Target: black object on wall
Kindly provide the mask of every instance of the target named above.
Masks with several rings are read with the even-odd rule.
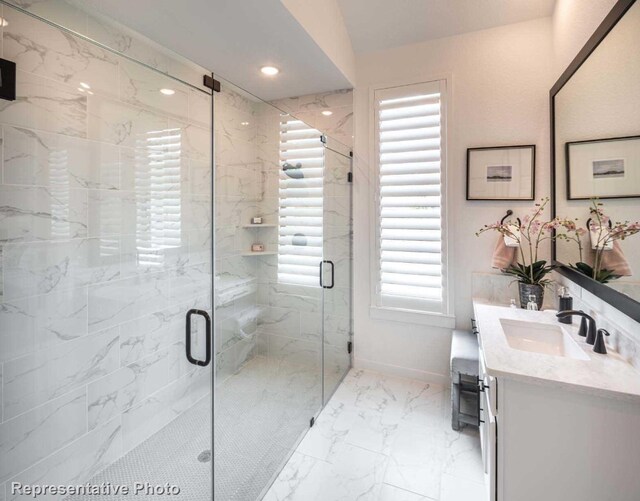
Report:
[[[215,92],[220,92],[221,90],[221,83],[212,76],[214,75],[209,75],[205,74],[203,77],[203,85],[208,88]]]
[[[556,186],[555,181],[557,168],[555,158],[556,145],[555,136],[555,97],[604,39],[637,0],[619,0],[612,9],[587,42],[550,90],[550,119],[551,139],[550,143],[551,159],[551,201],[552,215],[556,218]],[[552,261],[557,267],[556,271],[636,321],[640,323],[640,303],[632,298],[590,278],[564,264],[557,261],[556,245],[552,241]]]
[[[0,99],[12,101],[16,99],[16,63],[5,59],[0,59]]]

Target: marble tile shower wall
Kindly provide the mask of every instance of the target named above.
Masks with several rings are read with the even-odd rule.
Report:
[[[345,89],[325,93],[313,94],[277,100],[272,102],[273,105],[289,113],[334,139],[351,148],[353,144],[353,89]],[[332,112],[329,116],[321,112]]]
[[[302,326],[312,329],[306,314],[320,312],[320,290],[315,288],[283,285],[277,283],[277,254],[249,255],[252,243],[263,243],[267,252],[277,251],[278,239],[279,178],[280,174],[279,143],[281,111],[266,103],[245,97],[242,93],[223,83],[221,92],[215,96],[216,214],[216,275],[218,282],[216,289],[217,337],[217,385],[222,383],[254,356],[263,356],[291,367],[304,367],[320,376],[319,317],[311,333],[304,333]],[[253,216],[263,216],[265,226],[258,228],[247,227]]]
[[[84,36],[161,72],[175,77],[196,87],[204,89],[202,77],[204,69],[141,35],[120,24],[93,11],[87,11],[84,0],[3,0],[37,16]]]
[[[0,435],[0,494],[12,479],[26,483],[84,482],[209,393],[207,369],[196,369],[184,361],[184,314],[190,307],[210,308],[210,258],[211,97],[5,5],[3,9],[2,57],[17,62],[17,100],[0,102],[2,153],[0,196],[0,249],[2,269],[0,315],[1,410]],[[166,86],[176,91],[167,97],[157,91]]]
[[[215,340],[217,371],[216,384],[221,384],[255,354],[257,324],[260,311],[257,307],[257,274],[258,264],[256,256],[242,256],[250,251],[257,229],[246,228],[252,217],[262,214],[261,203],[263,196],[262,167],[257,155],[259,103],[246,97],[229,85],[223,83],[221,92],[214,95],[215,109],[214,122],[216,173],[215,193],[216,297],[216,333]]]
[[[267,356],[281,367],[300,368],[317,375],[317,386],[314,396],[320,396],[320,370],[321,288],[288,284],[278,282],[278,255],[267,255],[258,257],[258,284],[257,299],[261,312],[258,327],[258,352]],[[267,222],[278,224],[279,208],[279,186],[281,174],[280,153],[280,135],[281,111],[264,103],[259,109],[258,132],[258,157],[261,163],[264,192],[260,207],[261,213]],[[271,230],[259,230],[266,234],[261,236],[268,247],[277,250],[278,242],[278,227]]]
[[[322,356],[321,336],[324,322],[325,330],[327,381],[332,385],[344,372],[349,363],[345,345],[350,329],[350,206],[346,180],[349,164],[348,156],[325,155],[324,204],[324,217],[325,249],[336,263],[336,275],[338,282],[345,281],[325,295],[323,316],[323,288],[289,284],[278,281],[278,255],[258,256],[258,280],[257,303],[260,311],[256,351],[282,365],[301,368],[320,373]],[[281,175],[279,151],[281,112],[287,112],[327,134],[334,134],[339,138],[351,138],[352,91],[335,92],[285,99],[273,102],[278,109],[263,103],[257,111],[258,135],[258,158],[262,171],[263,194],[259,209],[266,222],[278,224],[279,186]],[[278,249],[278,229],[263,228],[259,236],[269,249]],[[335,120],[321,114],[329,105],[334,110]]]
[[[277,251],[278,239],[279,182],[281,173],[279,144],[281,112],[302,113],[315,120],[323,119],[321,131],[351,137],[351,91],[342,91],[277,101],[273,105],[251,99],[223,82],[221,93],[215,95],[216,215],[216,247],[217,379],[217,384],[221,384],[253,356],[265,356],[281,367],[301,368],[320,375],[322,319],[322,292],[320,288],[279,283],[277,276],[278,258],[276,254],[248,255],[252,243],[263,243],[267,252]],[[334,289],[341,301],[330,299],[325,308],[336,335],[327,337],[344,346],[345,335],[338,341],[339,333],[349,332],[349,287]],[[342,229],[350,223],[337,220],[336,210],[349,213],[347,198],[335,196],[325,212],[329,227]],[[319,113],[330,103],[340,118],[332,122]],[[247,228],[252,216],[262,216],[266,226],[259,228]],[[336,373],[343,369],[345,358],[336,356],[330,358]],[[333,169],[326,165],[327,173],[341,172],[346,176],[346,166],[335,165]],[[342,316],[331,314],[334,302],[342,309]],[[337,185],[341,180],[327,179],[327,186]],[[332,241],[340,240],[337,232]]]

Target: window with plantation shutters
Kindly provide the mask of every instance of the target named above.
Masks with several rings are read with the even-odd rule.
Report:
[[[181,132],[178,128],[146,132],[146,135],[137,139],[135,151],[136,227],[136,249],[139,266],[150,268],[158,268],[166,266],[167,250],[184,245],[181,226],[182,212],[180,187],[181,165]],[[103,239],[103,248],[110,239]],[[117,215],[119,211],[110,211]]]
[[[443,232],[444,112],[445,82],[439,81],[375,90],[375,144],[378,170],[377,203],[377,280],[376,297],[378,306],[446,313],[445,278],[443,252]]]
[[[282,283],[313,286],[319,286],[319,265],[322,259],[323,239],[323,184],[324,148],[319,131],[288,115],[281,117],[280,132],[279,217],[278,266],[278,281]]]

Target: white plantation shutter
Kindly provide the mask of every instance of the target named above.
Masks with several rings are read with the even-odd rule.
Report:
[[[324,148],[319,131],[288,115],[284,115],[281,120],[280,129],[279,221],[278,264],[278,281],[282,283],[315,286],[319,286],[319,265],[322,259],[323,239],[323,186]]]
[[[180,129],[167,129],[156,131],[150,131],[136,141],[135,156],[136,224],[136,244],[137,260],[141,266],[152,268],[165,266],[167,257],[166,250],[183,246],[181,225],[182,215],[182,207],[180,187],[181,172],[184,168],[182,156],[182,135]],[[119,211],[113,211],[117,215]]]
[[[404,308],[445,313],[442,206],[443,145],[444,141],[443,112],[444,82],[425,83],[379,90],[375,91],[375,142],[378,165],[378,226],[377,230],[378,274],[377,301],[380,306]]]

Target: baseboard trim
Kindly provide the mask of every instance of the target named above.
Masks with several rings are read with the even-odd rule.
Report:
[[[363,369],[370,370],[384,374],[417,380],[429,383],[447,385],[451,382],[448,375],[444,375],[416,369],[397,366],[373,361],[360,358],[354,358],[352,366],[356,369]]]

